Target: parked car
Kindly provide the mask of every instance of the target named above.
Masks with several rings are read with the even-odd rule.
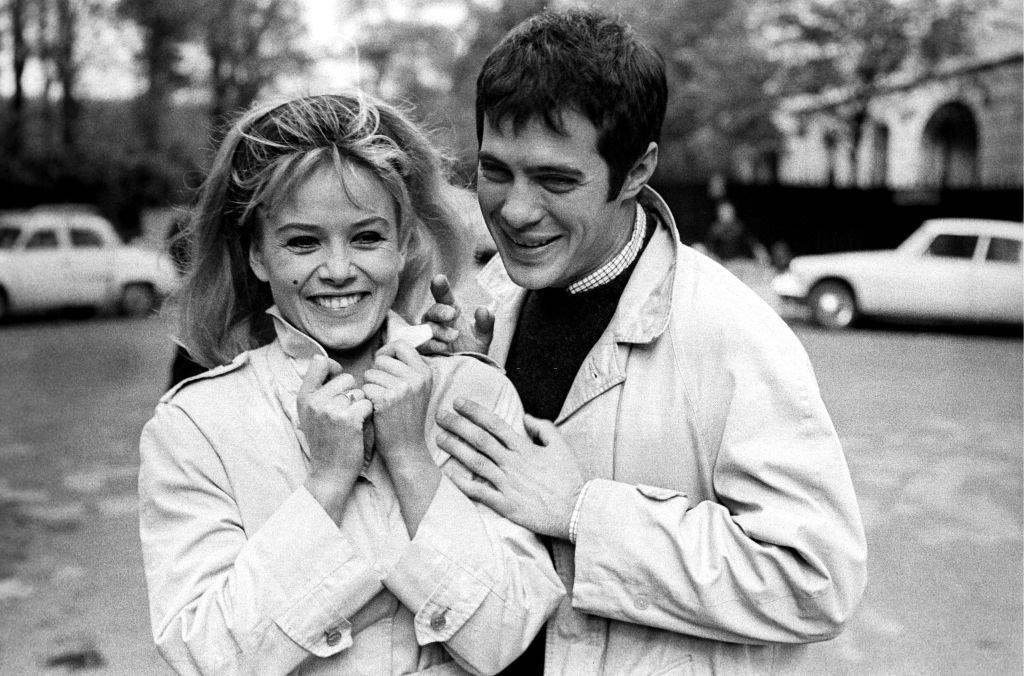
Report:
[[[1023,224],[1018,222],[959,218],[927,220],[894,251],[854,252],[795,257],[790,263],[788,269],[773,280],[773,289],[784,301],[795,301],[809,307],[812,318],[820,325],[834,329],[847,327],[863,316],[869,316],[911,320],[943,320],[1020,324],[1022,319],[1024,269],[1021,260]]]
[[[92,307],[105,312],[118,312],[131,316],[144,316],[152,312],[178,282],[178,275],[167,253],[123,243],[111,223],[100,215],[80,210],[52,207],[0,214],[0,318],[10,315],[40,312],[71,307]]]

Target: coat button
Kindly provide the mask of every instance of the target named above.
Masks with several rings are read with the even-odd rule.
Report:
[[[432,630],[437,631],[444,629],[447,623],[444,610],[440,612],[436,613],[431,617],[430,626]]]
[[[325,632],[325,636],[326,642],[328,646],[334,646],[341,642],[342,636],[341,632],[335,629]]]
[[[649,601],[644,597],[639,597],[634,600],[634,605],[637,609],[642,610],[646,610],[649,606]]]

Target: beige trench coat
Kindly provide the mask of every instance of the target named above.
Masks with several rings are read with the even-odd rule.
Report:
[[[611,322],[579,370],[556,423],[575,452],[587,476],[594,479],[582,504],[576,545],[556,540],[555,565],[569,592],[547,629],[546,674],[760,674],[800,672],[809,644],[836,636],[850,617],[865,587],[866,546],[862,523],[844,456],[804,349],[784,322],[757,296],[721,266],[678,242],[671,214],[658,194],[646,188],[641,199],[658,213],[661,221],[639,260]],[[524,292],[511,286],[496,256],[479,278],[498,297],[495,333],[489,356],[504,364]]]

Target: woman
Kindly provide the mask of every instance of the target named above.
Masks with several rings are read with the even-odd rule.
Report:
[[[456,674],[497,672],[525,648],[565,592],[535,536],[468,500],[444,474],[468,473],[437,448],[435,417],[462,396],[485,400],[518,428],[523,410],[510,384],[496,369],[469,356],[424,358],[416,352],[403,316],[420,307],[431,270],[460,255],[458,219],[445,200],[440,159],[421,133],[394,109],[362,95],[311,96],[244,114],[223,141],[192,217],[192,268],[178,302],[180,339],[196,360],[207,366],[231,361],[170,390],[141,436],[141,533],[155,639],[163,656],[180,673]]]

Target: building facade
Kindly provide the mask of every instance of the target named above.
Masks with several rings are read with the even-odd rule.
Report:
[[[1021,43],[1021,1],[1000,2],[979,34],[975,57],[948,63],[922,76],[898,75],[888,80],[871,99],[856,148],[851,148],[851,134],[842,114],[852,101],[840,92],[787,99],[779,109],[776,120],[783,137],[782,148],[766,161],[762,158],[751,172],[761,177],[770,165],[776,181],[789,184],[883,187],[898,189],[937,188],[1014,188],[1024,184],[1024,47]]]

